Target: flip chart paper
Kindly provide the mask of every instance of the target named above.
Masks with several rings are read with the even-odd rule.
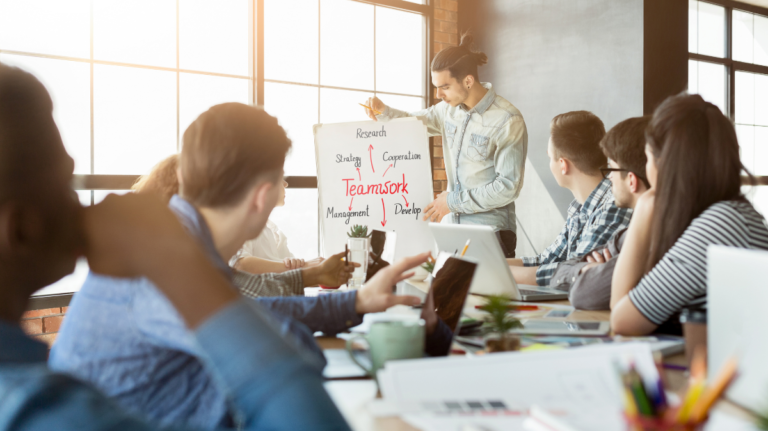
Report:
[[[398,239],[395,251],[396,259],[434,249],[434,241],[426,223],[422,220],[424,209],[433,199],[433,193],[429,147],[426,127],[419,118],[406,118],[385,122],[372,121],[315,125],[314,130],[318,178],[321,254],[326,257],[344,250],[350,228],[354,225],[365,225],[370,230],[397,231]]]

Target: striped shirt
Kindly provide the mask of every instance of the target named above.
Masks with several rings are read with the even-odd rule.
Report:
[[[553,243],[538,256],[521,258],[525,267],[539,266],[536,273],[537,285],[542,286],[549,285],[559,263],[569,259],[579,258],[591,251],[604,246],[613,236],[617,231],[628,226],[632,213],[632,209],[616,207],[611,189],[611,182],[607,179],[603,179],[582,204],[575,200],[570,204],[566,221],[562,231]]]
[[[675,243],[650,272],[642,278],[637,286],[629,292],[629,298],[641,313],[652,322],[658,325],[663,323],[686,306],[706,307],[707,293],[707,248],[711,245],[720,245],[751,249],[768,250],[768,230],[764,219],[747,201],[722,201],[712,205],[694,220]]]

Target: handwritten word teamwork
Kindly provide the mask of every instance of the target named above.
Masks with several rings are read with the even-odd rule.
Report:
[[[355,181],[355,178],[343,179],[341,180],[346,183],[346,196],[350,196],[374,194],[378,195],[387,194],[395,194],[399,193],[408,194],[408,189],[407,191],[408,184],[405,180],[405,174],[402,174],[402,182],[395,182],[387,181],[384,183],[362,185],[364,184],[350,184],[351,181]]]

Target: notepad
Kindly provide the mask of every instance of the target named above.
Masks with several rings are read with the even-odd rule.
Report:
[[[441,424],[453,417],[458,425],[468,417],[476,417],[524,415],[534,405],[557,412],[562,418],[577,425],[576,429],[595,431],[623,429],[622,388],[613,364],[631,356],[644,378],[655,379],[659,376],[648,344],[623,343],[584,349],[519,353],[499,353],[473,357],[453,357],[391,362],[377,375],[384,400],[409,417],[440,419]]]

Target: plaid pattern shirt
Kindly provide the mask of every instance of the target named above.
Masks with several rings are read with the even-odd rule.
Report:
[[[543,286],[549,285],[559,262],[580,257],[597,248],[604,246],[617,231],[628,226],[633,210],[626,208],[618,208],[615,204],[611,189],[611,182],[607,179],[603,179],[582,205],[575,200],[569,206],[567,219],[562,231],[553,243],[538,256],[522,258],[524,266],[539,266],[536,275],[538,285]]]
[[[267,297],[290,296],[304,296],[304,291],[302,274],[300,269],[288,271],[281,273],[253,274],[233,269],[233,282],[242,295],[251,298]]]

